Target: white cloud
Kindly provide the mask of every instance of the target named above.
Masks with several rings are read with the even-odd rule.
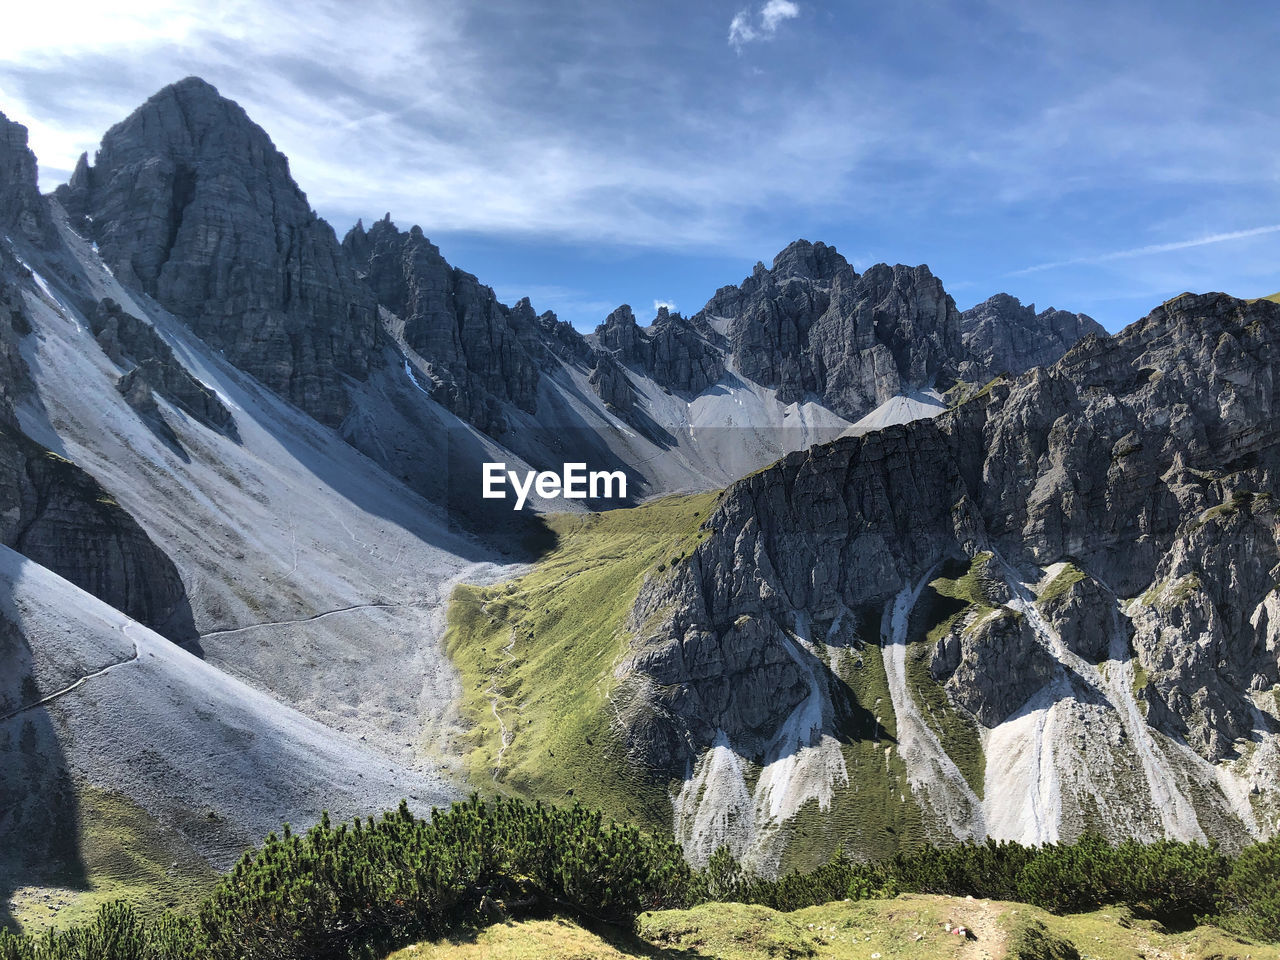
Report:
[[[1235,231],[1218,233],[1192,239],[1149,245],[1095,255],[1042,263],[1011,272],[1009,276],[1025,275],[1067,266],[1098,264],[1118,260],[1186,249],[1280,232],[1280,224]]]
[[[677,308],[676,304],[673,300],[665,299],[655,299],[653,302],[653,308],[655,313],[661,309],[664,308],[671,312],[675,312]]]
[[[775,35],[779,26],[783,21],[799,17],[799,5],[791,0],[767,0],[754,19],[749,7],[738,12],[731,20],[728,37],[729,44],[739,51],[744,44],[759,40],[769,40]]]
[[[757,34],[750,24],[750,17],[747,9],[738,13],[732,18],[729,30],[728,41],[733,47],[738,47],[757,38]]]
[[[778,26],[782,21],[799,17],[799,6],[791,0],[768,0],[761,11],[761,24],[764,32],[771,35],[776,31]]]

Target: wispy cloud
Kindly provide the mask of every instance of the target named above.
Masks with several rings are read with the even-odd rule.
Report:
[[[740,51],[743,45],[758,40],[768,40],[775,36],[779,26],[783,21],[798,17],[800,12],[799,5],[791,0],[769,0],[753,15],[750,7],[744,8],[733,17],[730,23],[728,37],[729,44]]]
[[[338,227],[391,210],[402,227],[418,222],[434,239],[467,238],[468,256],[451,256],[489,282],[564,284],[535,301],[591,323],[623,299],[640,304],[667,297],[690,307],[800,235],[851,250],[859,270],[874,260],[928,262],[948,285],[964,276],[983,294],[1007,285],[1020,298],[1072,307],[1095,291],[1203,288],[1271,292],[1280,286],[1280,232],[1165,256],[1152,238],[1204,238],[1205,224],[1255,224],[1280,206],[1280,87],[1264,5],[1247,5],[1226,21],[1197,5],[1091,0],[1059,5],[996,0],[950,5],[923,0],[866,6],[786,0],[736,0],[728,4],[599,4],[584,0],[460,4],[453,0],[317,0],[302,13],[284,0],[67,0],[55,44],[49,42],[49,12],[39,4],[11,5],[0,63],[0,111],[30,126],[45,191],[68,177],[78,155],[158,88],[193,72],[212,82],[268,131],[316,209]],[[515,270],[496,258],[474,266],[469,253],[504,245]],[[581,267],[557,273],[563,251],[582,251]],[[803,24],[805,49],[771,57],[798,35]],[[1004,272],[1028,264],[1015,285]]]
[[[677,306],[673,300],[665,299],[655,299],[653,302],[653,308],[655,313],[665,307],[669,312],[676,312]]]
[[[1059,268],[1081,265],[1097,264],[1197,247],[1280,232],[1280,224],[1208,235],[1193,239],[1148,245],[1100,254],[1042,263],[1010,272],[1008,276],[1026,275]]]

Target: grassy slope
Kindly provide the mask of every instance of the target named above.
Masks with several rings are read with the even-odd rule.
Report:
[[[908,634],[907,679],[913,697],[925,719],[937,735],[942,746],[979,797],[983,796],[985,761],[977,726],[974,720],[954,707],[943,688],[928,672],[934,645],[951,632],[957,621],[971,614],[975,621],[993,608],[983,592],[980,574],[990,555],[981,554],[966,565],[958,561],[947,561],[939,571],[941,575],[930,582],[922,592],[913,614]]]
[[[590,516],[562,515],[548,518],[559,544],[532,572],[517,580],[491,588],[459,587],[451,603],[445,649],[462,674],[465,712],[473,727],[466,750],[469,781],[528,798],[562,802],[576,798],[612,817],[670,830],[671,807],[666,785],[650,780],[627,766],[609,723],[613,669],[628,640],[622,628],[642,582],[688,550],[704,533],[697,528],[714,507],[715,495],[660,500],[635,508]],[[925,841],[926,831],[895,746],[896,729],[879,642],[879,610],[865,610],[860,618],[863,645],[844,654],[837,669],[849,707],[840,732],[850,785],[836,790],[831,809],[822,812],[812,800],[784,828],[788,835],[782,870],[810,870],[826,861],[837,844],[867,857],[881,857]],[[928,674],[922,642],[908,660],[913,692],[953,758],[981,793],[983,760],[975,726],[952,707],[941,687]],[[972,574],[960,569],[955,583],[941,578],[934,584],[939,601],[965,611],[976,592]],[[814,624],[819,634],[830,625]]]
[[[642,915],[637,936],[587,930],[563,918],[508,924],[487,928],[470,939],[420,945],[394,954],[391,960],[567,960],[581,958],[684,958],[717,957],[726,960],[753,960],[776,957],[864,960],[878,954],[882,960],[930,960],[934,958],[1014,958],[1030,960],[1054,956],[1050,952],[1010,953],[1007,949],[1032,939],[1025,934],[1040,930],[1039,944],[1074,945],[1081,957],[1099,960],[1139,960],[1146,957],[1280,960],[1280,946],[1247,943],[1210,926],[1172,935],[1153,924],[1133,919],[1125,910],[1111,910],[1061,917],[1022,904],[905,894],[892,900],[833,903],[784,915],[763,907],[713,903],[687,911],[670,911]],[[946,921],[973,930],[976,941],[944,932]]]
[[[860,649],[850,651],[841,659],[838,675],[846,685],[851,708],[842,725],[842,749],[849,777],[849,787],[835,789],[830,810],[821,811],[816,800],[810,800],[787,826],[787,848],[781,864],[782,872],[796,869],[807,872],[826,862],[838,844],[860,856],[874,859],[889,856],[902,846],[914,846],[926,839],[919,806],[913,799],[905,768],[896,750],[896,725],[880,646],[870,638],[878,638],[878,620],[867,610],[860,633],[866,642]]]
[[[512,582],[491,588],[459,587],[450,607],[446,649],[463,676],[463,710],[472,724],[466,759],[470,782],[530,798],[558,801],[575,799],[602,810],[609,817],[670,829],[670,806],[664,785],[652,783],[627,767],[610,726],[614,667],[628,645],[624,624],[646,575],[658,575],[707,534],[698,528],[712,510],[717,494],[662,499],[636,508],[589,515],[555,515],[547,521],[559,539],[557,545],[532,572]]]
[[[88,920],[102,904],[112,900],[126,900],[146,915],[195,902],[210,889],[217,875],[179,836],[157,824],[153,818],[123,795],[90,788],[79,790],[77,822],[79,857],[83,864],[74,879],[54,864],[45,876],[33,877],[23,873],[24,885],[12,893],[8,911],[27,933],[39,933],[55,922],[60,929]]]

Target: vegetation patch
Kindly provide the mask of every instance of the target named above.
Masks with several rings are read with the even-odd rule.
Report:
[[[914,643],[908,647],[906,662],[906,677],[909,690],[923,717],[938,737],[943,749],[956,765],[976,795],[980,798],[984,796],[985,773],[985,757],[976,721],[969,715],[957,709],[948,696],[943,686],[934,679],[929,668],[932,655],[932,645],[928,643]]]
[[[1053,577],[1040,593],[1037,599],[1038,604],[1045,606],[1062,596],[1076,584],[1082,582],[1086,577],[1085,573],[1073,564],[1068,562],[1063,565],[1061,570]]]
[[[212,889],[218,874],[175,832],[164,828],[142,809],[122,794],[91,788],[77,790],[73,851],[69,850],[71,862],[48,862],[41,871],[24,870],[14,876],[21,884],[9,903],[9,913],[24,931],[37,934],[56,923],[62,926],[89,921],[106,902],[123,901],[144,917],[156,916],[166,909],[191,906]]]
[[[908,632],[908,642],[925,641],[933,645],[948,635],[959,620],[972,614],[972,623],[995,607],[988,597],[986,566],[994,559],[991,553],[982,553],[967,561],[951,557],[941,564],[939,576],[925,586],[912,611]]]
[[[466,760],[471,783],[492,783],[497,791],[528,798],[560,801],[580,800],[614,818],[656,827],[670,824],[670,804],[665,785],[629,765],[614,727],[614,667],[629,643],[626,621],[644,580],[680,563],[709,532],[701,526],[715,504],[717,494],[662,499],[638,507],[585,515],[557,515],[547,518],[558,542],[553,551],[527,576],[492,588],[460,586],[451,599],[445,645],[463,680],[463,709],[472,726]]]
[[[838,662],[837,679],[843,683],[846,702],[840,717],[840,735],[849,784],[835,791],[831,810],[819,814],[815,800],[806,805],[789,828],[795,832],[782,868],[809,871],[826,861],[831,850],[841,846],[869,858],[886,857],[904,846],[911,847],[924,843],[925,833],[921,810],[912,795],[905,764],[897,753],[897,728],[878,631],[879,621],[872,610],[863,610],[860,620],[861,643]]]
[[[1153,586],[1141,596],[1140,603],[1146,606],[1152,606],[1159,610],[1164,611],[1184,605],[1195,596],[1203,591],[1203,585],[1198,575],[1192,573],[1175,580],[1163,581]]]
[[[1100,837],[1032,848],[993,842],[921,849],[872,864],[838,855],[819,869],[771,880],[750,875],[721,850],[704,871],[691,871],[674,840],[607,821],[578,805],[560,809],[501,799],[486,803],[475,798],[419,820],[404,806],[380,819],[334,825],[326,817],[303,836],[286,829],[246,856],[191,913],[165,912],[148,920],[127,904],[109,903],[89,923],[37,939],[0,934],[0,960],[353,960],[383,956],[412,944],[442,957],[445,944],[469,951],[474,943],[495,943],[510,957],[557,955],[511,942],[504,932],[484,932],[496,924],[567,916],[593,930],[613,928],[611,947],[621,955],[691,956],[901,957],[972,956],[970,936],[998,957],[1006,939],[1030,949],[1064,950],[1059,940],[1088,945],[1090,957],[1215,955],[1192,947],[1227,947],[1218,954],[1280,959],[1280,951],[1195,926],[1196,918],[1212,916],[1244,928],[1237,936],[1280,937],[1280,840],[1253,846],[1233,860],[1215,847],[1173,841],[1108,843]],[[1116,927],[1140,936],[1108,947],[1097,918],[1049,915],[1100,911],[1108,904],[1119,905]],[[1182,931],[1166,941],[1166,927]]]

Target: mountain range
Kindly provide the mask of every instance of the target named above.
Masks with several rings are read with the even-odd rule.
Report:
[[[859,272],[831,246],[798,239],[689,317],[662,308],[647,326],[622,304],[586,335],[525,299],[507,306],[476,277],[450,265],[417,225],[403,232],[388,215],[358,223],[341,239],[313,210],[266,132],[207,82],[191,77],[160,91],[107,133],[64,186],[41,196],[25,128],[0,116],[0,672],[0,890],[93,882],[82,848],[104,830],[83,812],[105,791],[175,850],[219,870],[277,824],[376,811],[406,798],[422,809],[480,787],[564,800],[510,771],[524,749],[519,700],[570,690],[600,732],[553,761],[567,776],[609,768],[656,800],[639,816],[674,832],[696,864],[722,845],[766,873],[822,861],[838,845],[870,857],[920,841],[993,837],[1038,843],[1082,834],[1218,840],[1235,846],[1280,826],[1280,529],[1275,498],[1280,304],[1186,293],[1112,337],[1085,315],[1024,305],[1003,292],[963,312],[927,267],[878,264]],[[628,573],[564,649],[596,652],[561,675],[541,646],[566,622],[551,606],[522,613],[527,633],[495,614],[467,628],[458,607],[476,589],[495,608],[597,522],[643,530],[656,561]],[[575,461],[628,474],[626,503],[535,496],[528,514],[481,497],[482,463],[536,471]],[[674,494],[702,494],[690,531],[646,525]],[[597,578],[635,559],[605,551],[590,556]],[[516,692],[504,680],[525,667],[534,688]]]

